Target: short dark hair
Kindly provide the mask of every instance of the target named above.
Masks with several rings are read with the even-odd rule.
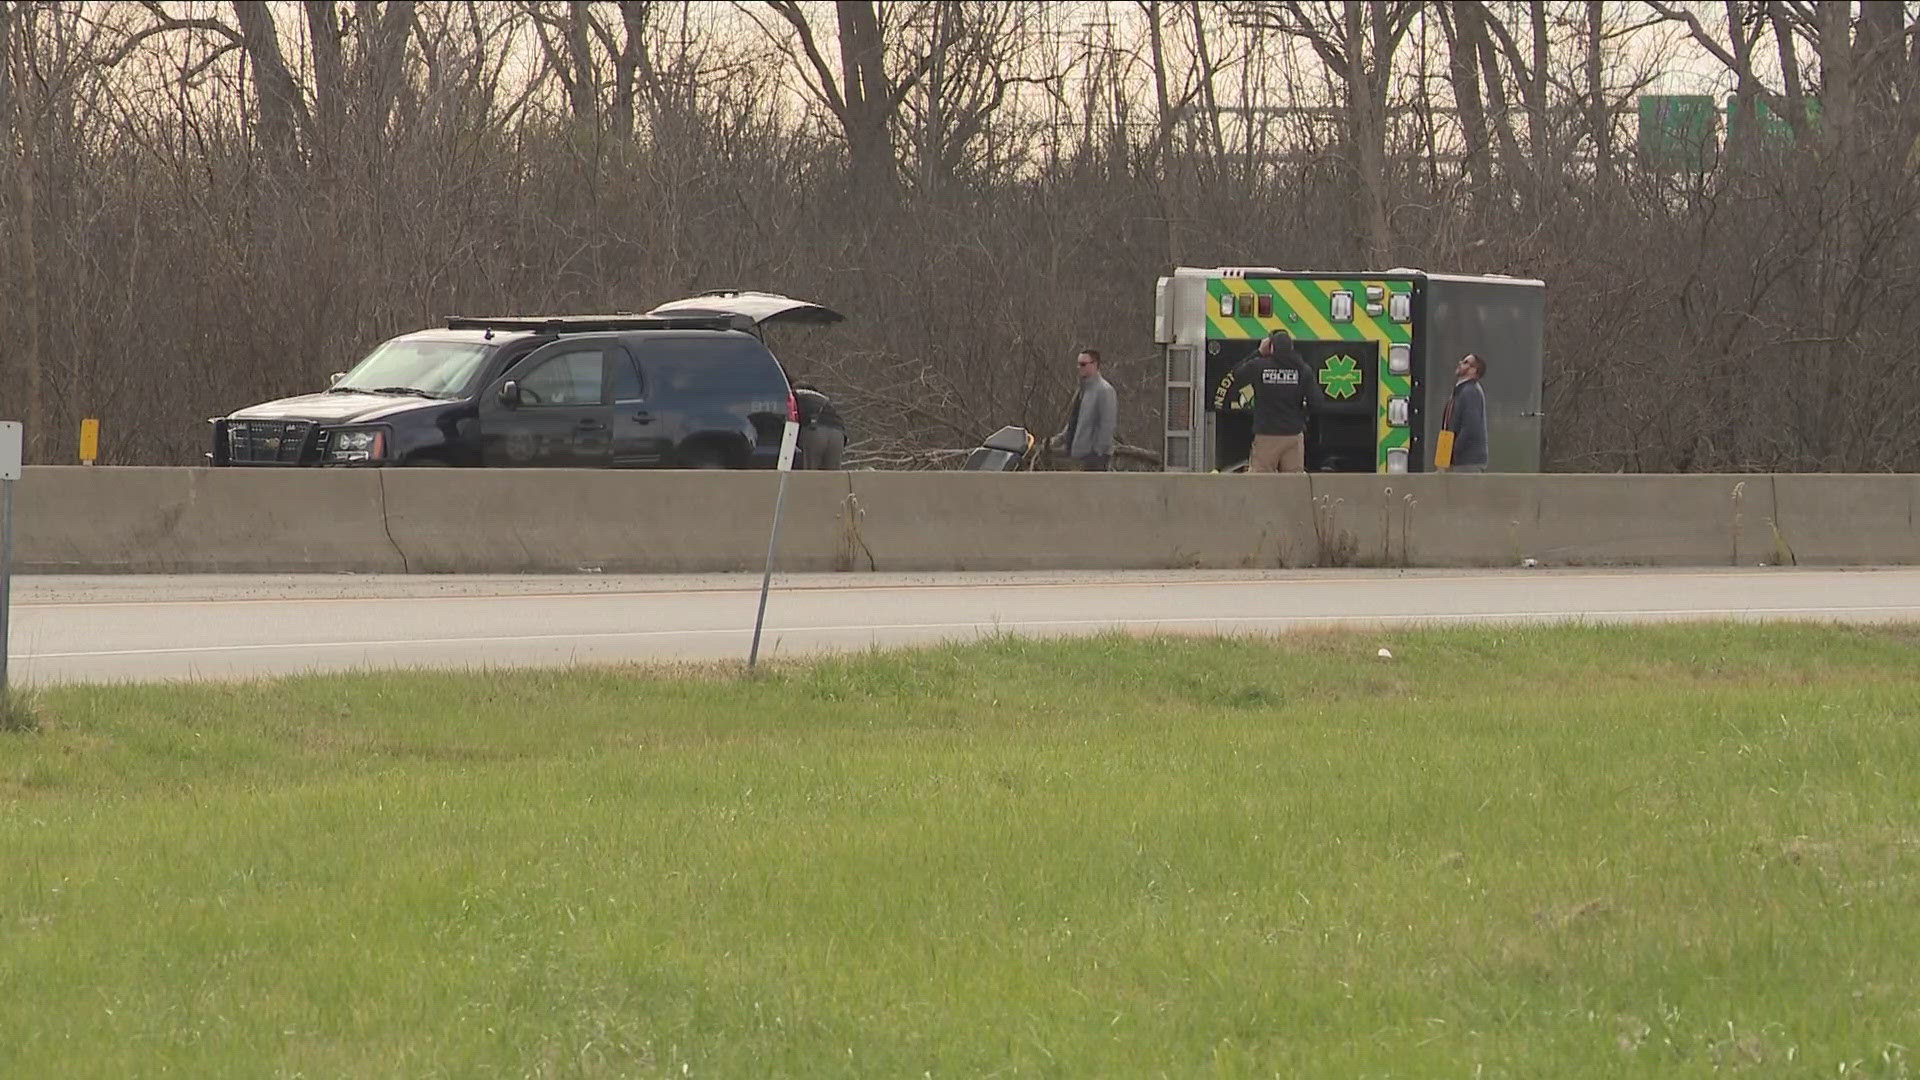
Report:
[[[1487,370],[1487,363],[1484,357],[1477,352],[1469,354],[1469,358],[1475,365],[1475,379],[1485,378]]]
[[[1101,354],[1098,349],[1090,348],[1082,348],[1077,355],[1081,355],[1089,357],[1097,364],[1102,362]]]

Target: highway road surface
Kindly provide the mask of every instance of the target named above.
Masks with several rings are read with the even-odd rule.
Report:
[[[16,577],[10,667],[15,684],[241,678],[304,672],[401,667],[485,668],[641,661],[745,659],[758,599],[759,575],[477,577],[309,575],[260,577]],[[1332,626],[1778,619],[1861,622],[1920,621],[1920,569],[1610,571],[1537,569],[1502,571],[1383,571],[1371,570],[778,576],[770,602],[762,656],[779,657],[1012,633],[1054,635],[1102,632],[1271,633]]]

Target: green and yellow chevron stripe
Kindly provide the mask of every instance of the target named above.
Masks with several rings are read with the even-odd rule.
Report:
[[[1208,281],[1208,310],[1209,338],[1220,340],[1253,340],[1281,328],[1297,339],[1331,341],[1372,341],[1378,344],[1376,471],[1386,472],[1388,450],[1410,446],[1410,429],[1389,425],[1387,401],[1392,397],[1412,397],[1411,376],[1393,375],[1389,369],[1389,345],[1412,342],[1412,325],[1394,322],[1385,314],[1392,293],[1412,293],[1413,282],[1376,279],[1268,279],[1216,278]],[[1346,290],[1356,297],[1353,321],[1335,323],[1330,316],[1330,294]],[[1384,290],[1380,316],[1369,315],[1366,310],[1366,290],[1370,284]],[[1271,297],[1271,316],[1259,316],[1259,297]],[[1234,297],[1233,315],[1222,314],[1223,296]],[[1239,299],[1249,297],[1249,309]]]

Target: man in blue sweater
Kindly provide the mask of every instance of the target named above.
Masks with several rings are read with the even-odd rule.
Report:
[[[1485,473],[1489,462],[1486,401],[1481,382],[1486,370],[1486,362],[1475,354],[1468,354],[1456,365],[1456,383],[1450,400],[1443,413],[1442,429],[1454,433],[1451,461],[1443,470],[1461,473]]]

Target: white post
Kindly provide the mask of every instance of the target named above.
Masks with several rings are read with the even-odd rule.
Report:
[[[8,667],[11,553],[12,545],[12,498],[14,482],[20,478],[23,461],[23,425],[16,421],[0,421],[0,708],[4,708],[8,689]]]
[[[766,564],[748,663],[749,671],[755,667],[760,644],[784,499],[785,490],[795,454],[799,424],[789,420],[785,425],[778,463],[780,475]]]

